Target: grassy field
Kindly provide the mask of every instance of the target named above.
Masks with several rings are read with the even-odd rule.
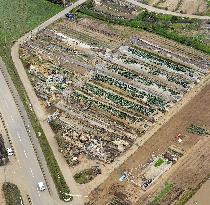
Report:
[[[25,91],[23,86],[12,62],[10,51],[11,47],[15,41],[25,33],[31,30],[43,22],[56,14],[63,9],[61,6],[51,3],[45,0],[6,0],[0,0],[0,55],[3,59],[7,67],[7,69],[15,85],[25,107],[34,129],[36,133],[40,132],[43,134],[38,138],[48,166],[50,172],[54,182],[60,198],[63,200],[71,199],[68,194],[70,191],[66,183],[59,167],[51,149],[40,125],[40,124],[35,115],[30,109],[30,102]]]
[[[11,45],[12,41],[17,39],[24,33],[30,30],[38,25],[42,22],[54,15],[60,11],[61,11],[62,7],[51,3],[45,0],[20,0],[22,1],[16,0],[0,0],[0,34],[0,46],[5,45],[5,40],[7,45]]]
[[[23,203],[20,191],[16,185],[8,182],[5,182],[2,187],[2,191],[3,191],[5,197],[6,205],[23,205]]]

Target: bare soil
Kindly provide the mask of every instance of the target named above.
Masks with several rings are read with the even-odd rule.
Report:
[[[159,8],[168,9],[166,10],[174,11],[182,13],[191,14],[199,14],[201,15],[206,13],[208,8],[206,0],[152,0],[148,3],[151,5],[155,6]]]

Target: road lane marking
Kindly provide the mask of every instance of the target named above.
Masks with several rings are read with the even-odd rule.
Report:
[[[10,116],[12,120],[13,122],[14,120],[12,115],[11,114]]]
[[[7,108],[9,108],[8,104],[5,98],[3,96],[2,100],[3,98],[4,104],[5,104]]]
[[[17,161],[19,165],[20,169],[22,168],[20,164],[20,161],[18,159]]]
[[[32,169],[30,167],[30,171],[31,173],[33,178],[34,178],[34,174]]]
[[[24,150],[25,157],[28,158],[26,151]]]
[[[4,99],[5,104],[8,109],[9,107],[7,101]]]
[[[20,143],[22,141],[20,135],[18,131],[17,133]]]

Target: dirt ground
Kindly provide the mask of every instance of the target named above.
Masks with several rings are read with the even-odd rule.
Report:
[[[196,202],[201,205],[209,205],[210,197],[209,193],[210,185],[210,180],[207,180],[202,186],[199,190],[186,204],[187,205],[192,205],[196,203],[194,202]]]
[[[161,204],[172,204],[172,201],[185,191],[195,188],[200,183],[208,176],[210,165],[210,155],[207,151],[210,147],[209,138],[201,137],[188,133],[185,129],[193,123],[209,130],[210,130],[210,109],[209,105],[210,95],[210,83],[204,89],[163,126],[136,152],[121,166],[112,173],[109,178],[90,195],[90,200],[92,204],[99,205],[105,204],[118,192],[127,193],[129,190],[130,194],[125,197],[133,204],[135,203],[141,205],[146,204],[154,198],[162,189],[166,181],[172,183],[175,191],[172,191],[164,200]],[[119,182],[119,178],[124,171],[128,171],[135,168],[140,164],[144,164],[152,154],[160,154],[167,150],[170,145],[177,145],[181,145],[185,152],[184,156],[166,173],[157,182],[157,183],[145,192],[141,191],[140,187],[134,186],[129,182]],[[180,133],[185,136],[182,143],[178,143],[174,136]]]
[[[205,0],[162,0],[151,0],[149,4],[157,7],[166,9],[172,11],[176,11],[181,13],[194,14],[205,14],[208,8],[207,7],[207,1]]]

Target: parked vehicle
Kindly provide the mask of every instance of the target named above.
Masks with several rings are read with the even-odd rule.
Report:
[[[8,155],[9,156],[15,155],[14,154],[14,152],[12,148],[6,148]]]
[[[39,191],[44,191],[46,189],[44,183],[42,182],[38,182],[38,187]]]

